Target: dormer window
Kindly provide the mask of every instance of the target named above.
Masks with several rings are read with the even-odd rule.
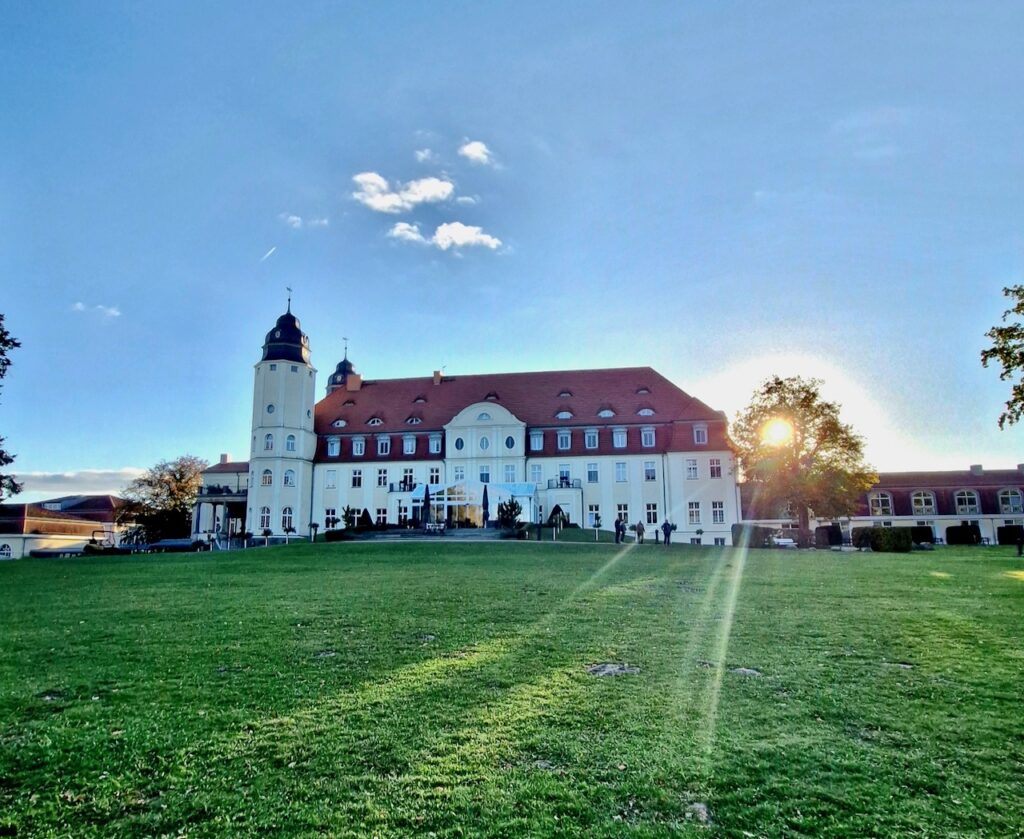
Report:
[[[652,408],[646,407],[637,411],[638,416],[652,416],[656,413]]]
[[[340,439],[336,437],[330,437],[327,442],[327,455],[330,457],[337,457],[340,453]]]
[[[477,417],[477,422],[491,421],[492,418],[490,414],[486,412],[481,412]]]
[[[498,401],[499,397],[497,393],[491,390],[485,397],[485,401]]]
[[[342,428],[346,426],[347,422],[342,419],[338,419],[333,422],[332,425],[335,428]]]
[[[422,419],[419,417],[411,416],[406,420],[406,424],[411,425],[417,425],[422,423]]]
[[[574,415],[571,411],[567,410],[563,410],[558,412],[555,416],[555,418],[561,420],[565,420],[572,419]]]
[[[636,395],[647,395],[651,393],[650,389],[646,386],[642,386],[636,390]]]
[[[609,408],[604,408],[598,412],[597,416],[601,418],[611,418],[615,416],[615,412]]]
[[[694,443],[698,445],[706,445],[708,442],[708,430],[707,425],[699,424],[693,427]]]
[[[424,396],[420,395],[414,398],[413,402],[416,404],[422,404],[427,402],[426,398]]]
[[[343,404],[343,407],[348,407],[353,406],[355,405],[355,401],[351,399],[348,399],[350,400],[346,400]]]
[[[379,417],[373,417],[368,420],[366,424],[371,427],[375,427],[383,425],[383,420]]]
[[[567,389],[563,389],[558,395],[558,397],[563,399],[570,398],[573,396],[572,392]]]

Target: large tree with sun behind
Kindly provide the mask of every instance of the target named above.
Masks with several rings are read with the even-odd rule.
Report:
[[[764,382],[754,394],[750,403],[732,425],[731,430],[744,480],[753,485],[758,508],[788,508],[799,520],[803,540],[808,538],[810,510],[817,516],[834,517],[851,514],[860,495],[877,481],[877,474],[864,460],[863,439],[839,417],[840,406],[821,397],[819,379],[774,376]]]

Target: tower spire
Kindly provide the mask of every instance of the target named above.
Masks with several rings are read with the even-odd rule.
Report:
[[[344,347],[344,355],[342,359],[347,360],[348,338],[344,336],[343,335]]]
[[[290,308],[292,293],[292,287],[286,287],[287,293],[288,291],[287,298],[287,313],[291,314],[290,313]]]

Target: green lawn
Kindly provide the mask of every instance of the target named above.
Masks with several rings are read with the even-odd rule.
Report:
[[[0,564],[0,836],[718,836],[1024,836],[1024,565],[1007,547],[908,555],[741,551],[709,548],[519,543],[456,544],[436,542],[305,545],[224,555],[13,562]],[[617,661],[641,668],[636,675],[594,677],[586,666]],[[729,672],[738,667],[757,669],[761,676]]]

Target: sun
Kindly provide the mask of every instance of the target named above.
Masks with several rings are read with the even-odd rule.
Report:
[[[793,440],[794,430],[792,424],[784,418],[779,417],[773,419],[766,423],[762,429],[761,436],[763,442],[768,445],[775,446],[780,446],[789,444]]]

